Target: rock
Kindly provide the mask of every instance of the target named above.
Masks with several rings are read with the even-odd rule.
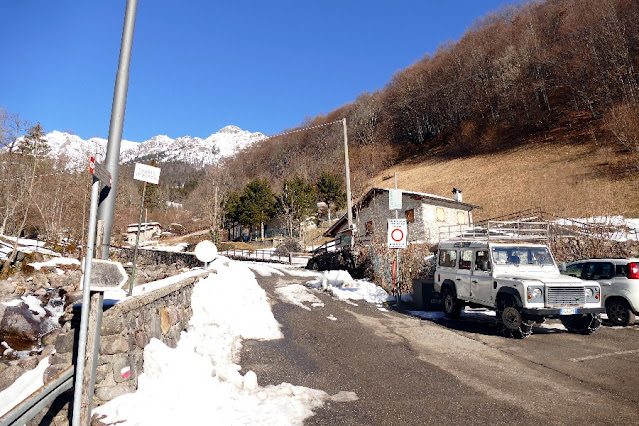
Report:
[[[133,383],[122,383],[115,386],[110,386],[100,387],[95,390],[95,396],[99,399],[103,401],[109,401],[119,396],[129,393],[135,392],[136,388]]]
[[[23,368],[18,365],[10,365],[1,373],[3,373],[0,377],[0,391],[4,390],[13,384],[25,371]]]
[[[35,368],[38,364],[39,360],[35,357],[28,357],[18,360],[17,365],[23,369],[24,370],[31,370]]]
[[[62,372],[70,367],[70,364],[53,364],[48,367],[47,368],[44,373],[43,378],[44,383],[48,383],[50,381],[54,379]]]
[[[64,333],[60,333],[56,336],[55,345],[56,349],[58,353],[72,353],[74,346],[74,334],[72,329],[70,332]]]
[[[37,358],[38,362],[50,356],[56,352],[55,346],[53,345],[48,345],[46,346],[45,346],[41,353]]]
[[[130,350],[130,346],[128,340],[121,336],[105,336],[100,339],[100,355],[111,355],[121,353],[126,353]]]
[[[14,292],[16,288],[16,284],[8,280],[1,280],[0,283],[0,298],[4,298],[6,296],[12,295]]]
[[[13,349],[18,351],[29,350],[39,350],[39,345],[40,337],[42,333],[42,323],[33,314],[25,303],[21,303],[16,306],[7,306],[0,322],[0,341],[4,340]]]
[[[41,342],[43,346],[54,345],[55,345],[57,338],[61,331],[60,329],[56,329],[46,334],[41,338]]]

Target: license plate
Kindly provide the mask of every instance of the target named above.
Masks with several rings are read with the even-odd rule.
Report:
[[[560,315],[572,315],[577,314],[577,309],[575,308],[563,308],[561,309],[560,310]]]

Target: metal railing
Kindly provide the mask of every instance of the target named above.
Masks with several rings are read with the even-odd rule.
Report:
[[[443,226],[439,228],[439,239],[456,241],[463,240],[485,240],[530,241],[544,241],[549,239],[550,231],[550,223],[545,221],[539,222],[517,220],[515,221],[487,221],[472,225],[457,225]]]
[[[225,250],[219,252],[219,254],[229,257],[246,259],[251,260],[267,260],[271,261],[275,260],[282,262],[290,263],[293,256],[298,257],[307,255],[303,253],[278,254],[273,250],[249,249],[240,249],[234,248]]]
[[[19,425],[24,425],[42,411],[56,399],[59,395],[73,387],[74,367],[70,366],[65,370],[56,375],[52,380],[45,384],[9,411],[0,417],[0,426]]]

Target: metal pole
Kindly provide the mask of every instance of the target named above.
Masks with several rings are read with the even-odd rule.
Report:
[[[349,230],[352,229],[353,222],[352,211],[351,189],[350,180],[350,171],[348,149],[348,144],[347,129],[346,120],[344,117],[342,120],[343,125],[344,143],[345,162],[346,182],[347,211],[348,226]]]
[[[136,268],[138,250],[139,242],[139,237],[141,225],[143,209],[145,197],[147,183],[148,182],[144,181],[139,214],[139,220],[136,235],[136,240],[135,244],[132,270],[129,288],[129,296],[132,296],[132,294],[134,283],[134,279]]]
[[[77,357],[75,372],[75,384],[73,406],[72,425],[80,425],[81,401],[87,341],[88,320],[90,307],[90,280],[94,250],[97,218],[97,202],[99,194],[100,181],[94,177],[93,180],[92,193],[90,203],[89,230],[88,235],[87,246],[85,252],[83,284],[83,293],[81,313],[81,318]]]
[[[118,180],[118,171],[120,151],[128,87],[129,72],[133,37],[137,7],[137,0],[127,0],[119,62],[115,85],[106,157],[105,166],[112,176],[112,185],[110,189],[103,191],[99,211],[99,218],[105,221],[104,243],[101,252],[101,259],[108,259],[110,242]]]
[[[396,247],[396,257],[397,279],[397,288],[396,299],[397,307],[399,307],[401,302],[401,285],[400,262],[400,255],[399,253],[400,249]],[[397,175],[397,171],[394,174],[394,179],[395,189],[398,190]],[[399,211],[395,208],[395,219],[398,219]]]

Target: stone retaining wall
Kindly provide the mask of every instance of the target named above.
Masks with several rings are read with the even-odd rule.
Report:
[[[182,331],[186,330],[192,314],[191,301],[192,290],[196,282],[214,271],[202,271],[183,273],[184,277],[176,282],[144,295],[132,298],[105,309],[103,315],[93,404],[94,408],[122,394],[133,392],[137,389],[138,377],[143,371],[143,350],[152,338],[157,338],[170,347],[176,347]],[[73,317],[65,323],[55,341],[56,353],[50,357],[50,366],[45,373],[45,381],[76,361],[77,356],[74,352],[79,333],[80,311],[74,310]],[[67,413],[61,412],[55,417],[66,418]]]

